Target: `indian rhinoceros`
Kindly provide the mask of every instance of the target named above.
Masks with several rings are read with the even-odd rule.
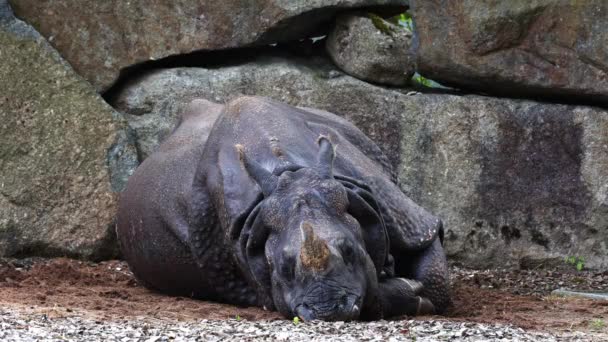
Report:
[[[375,319],[397,315],[441,313],[450,305],[448,273],[442,243],[444,231],[440,220],[410,200],[399,188],[389,162],[377,146],[351,123],[333,114],[320,110],[294,107],[262,97],[240,97],[224,105],[197,99],[191,103],[174,131],[158,150],[142,163],[131,178],[121,198],[116,230],[122,252],[134,274],[145,286],[166,293],[247,306],[259,305],[269,310],[277,310],[287,318],[334,320]]]

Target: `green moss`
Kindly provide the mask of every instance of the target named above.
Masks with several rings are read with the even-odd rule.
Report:
[[[375,27],[383,33],[391,36],[395,33],[395,29],[386,21],[384,19],[377,15],[372,13],[368,13],[368,16],[371,20]]]

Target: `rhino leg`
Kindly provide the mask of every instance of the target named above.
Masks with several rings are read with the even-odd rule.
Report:
[[[420,295],[423,290],[423,285],[418,281],[402,278],[387,278],[379,283],[380,295],[380,301],[382,305],[383,316],[388,318],[394,316],[407,315],[412,316],[417,315],[434,314],[435,310],[434,306],[429,299],[425,298]]]
[[[147,287],[167,294],[198,297],[204,294],[204,290],[199,286],[203,280],[188,247],[167,221],[159,215],[146,215],[145,211],[134,203],[142,203],[145,199],[139,192],[131,191],[123,194],[122,207],[119,213],[117,232],[122,253],[132,271],[140,283]]]
[[[187,243],[194,261],[198,267],[197,271],[204,280],[206,291],[203,296],[199,296],[200,299],[214,300],[226,303],[243,306],[254,306],[259,304],[256,291],[248,282],[236,262],[231,248],[224,242],[222,230],[216,212],[208,194],[203,180],[197,179],[194,183],[190,198],[188,236]]]
[[[365,181],[372,186],[382,213],[390,240],[390,252],[394,258],[395,276],[419,281],[424,286],[419,295],[431,301],[435,308],[436,313],[443,313],[450,304],[449,279],[447,263],[441,240],[443,233],[443,227],[440,220],[423,208],[419,206],[405,195],[398,186],[383,179],[370,178]]]
[[[451,303],[449,287],[449,278],[446,258],[439,237],[432,244],[422,251],[411,253],[403,253],[395,255],[395,271],[396,275],[419,281],[423,287],[420,292],[420,296],[429,300],[433,303],[436,313],[441,314],[448,308]]]

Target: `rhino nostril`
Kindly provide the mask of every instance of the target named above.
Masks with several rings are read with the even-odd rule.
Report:
[[[315,319],[315,316],[310,307],[305,303],[300,305],[296,308],[296,313],[299,318],[305,321],[311,321]]]

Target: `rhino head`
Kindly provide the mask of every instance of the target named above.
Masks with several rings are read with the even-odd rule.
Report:
[[[320,137],[318,141],[319,149],[316,166],[281,172],[278,176],[271,173],[246,155],[242,146],[238,145],[237,150],[246,170],[261,188],[264,198],[255,208],[245,222],[244,234],[241,233],[239,253],[241,259],[246,261],[250,276],[261,290],[261,297],[266,297],[275,308],[288,318],[297,316],[305,320],[353,320],[369,314],[377,304],[376,297],[379,272],[387,259],[388,249],[388,240],[382,218],[374,208],[375,204],[370,193],[361,190],[370,196],[363,195],[346,186],[333,176],[334,148],[328,137]]]

